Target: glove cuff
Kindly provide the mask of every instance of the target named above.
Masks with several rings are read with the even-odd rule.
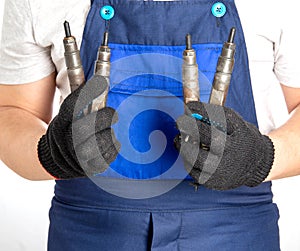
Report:
[[[262,183],[267,177],[270,172],[271,169],[274,161],[274,147],[273,143],[269,137],[264,135],[263,136],[263,140],[265,148],[264,150],[264,154],[256,167],[251,174],[251,175],[252,176],[247,179],[246,184],[247,186],[252,187],[256,186]]]
[[[47,135],[43,135],[40,139],[38,143],[38,154],[39,160],[42,165],[47,172],[56,179],[58,179],[59,175],[56,174],[60,174],[62,172],[60,168],[57,166],[52,157],[50,149],[48,144]]]

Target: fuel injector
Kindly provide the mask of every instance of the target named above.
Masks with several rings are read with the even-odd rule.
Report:
[[[234,58],[236,46],[233,42],[236,30],[234,27],[232,27],[229,36],[228,41],[224,43],[221,54],[218,60],[216,71],[213,82],[213,84],[210,96],[209,103],[220,105],[224,105],[225,103],[229,87],[232,73],[234,65]]]
[[[183,95],[184,103],[186,104],[191,101],[199,101],[200,99],[199,87],[198,72],[198,66],[196,60],[196,53],[194,49],[192,48],[191,35],[187,33],[186,38],[186,48],[183,53],[182,77],[183,87]]]
[[[111,64],[110,63],[111,50],[108,46],[108,35],[109,35],[108,31],[105,31],[103,36],[103,40],[101,45],[98,50],[98,58],[96,62],[95,63],[95,75],[99,75],[104,77],[107,81],[109,87],[110,68]],[[108,91],[108,86],[103,93],[95,100],[94,101],[92,105],[92,110],[96,109],[100,109],[106,106]]]
[[[64,23],[65,34],[65,38],[63,40],[64,47],[65,51],[64,55],[67,68],[67,72],[70,85],[71,91],[72,92],[78,88],[81,84],[85,83],[85,78],[83,69],[80,56],[80,52],[78,49],[76,39],[75,37],[71,35],[70,25],[66,20]]]

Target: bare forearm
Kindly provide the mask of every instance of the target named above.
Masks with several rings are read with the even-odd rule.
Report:
[[[46,132],[46,124],[35,116],[27,111],[17,108],[1,108],[0,113],[0,158],[5,164],[15,172],[26,179],[35,180],[44,180],[53,179],[44,169],[39,162],[37,152],[37,145],[39,138]]]
[[[275,147],[275,157],[273,166],[269,175],[266,180],[273,180],[293,176],[300,175],[300,125],[300,104],[298,107],[294,110],[292,115],[289,121],[279,128],[271,132],[269,135],[273,142]]]

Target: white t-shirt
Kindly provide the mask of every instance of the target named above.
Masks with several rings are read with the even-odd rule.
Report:
[[[62,24],[66,20],[70,21],[72,34],[76,37],[78,45],[80,47],[86,17],[90,7],[90,0],[53,0],[49,1],[31,0],[6,0],[0,54],[0,83],[7,84],[23,84],[39,80],[57,70],[57,86],[61,93],[62,99],[66,97],[70,92],[64,59],[63,37],[65,36]],[[260,129],[264,134],[277,127],[287,120],[288,115],[281,89],[280,83],[292,87],[300,88],[300,68],[297,61],[300,57],[300,50],[297,43],[297,35],[294,31],[298,29],[297,22],[293,22],[285,10],[289,0],[283,2],[268,0],[235,0],[243,28],[248,52],[251,77],[256,109]]]

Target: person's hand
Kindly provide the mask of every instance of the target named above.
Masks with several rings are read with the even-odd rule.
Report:
[[[84,115],[82,110],[86,110],[92,100],[102,94],[107,86],[107,81],[102,76],[95,76],[85,84],[81,86],[67,97],[62,104],[58,114],[51,122],[47,130],[46,134],[42,136],[38,144],[38,154],[40,162],[47,172],[57,179],[67,179],[81,177],[98,174],[106,170],[111,162],[114,161],[120,149],[120,144],[116,139],[111,125],[117,122],[117,115],[114,109],[107,107],[91,113]]]
[[[236,188],[243,185],[253,187],[258,185],[263,182],[269,173],[273,163],[274,157],[274,147],[272,142],[268,136],[262,135],[256,127],[242,119],[236,112],[229,108],[210,104],[206,104],[199,102],[191,102],[187,104],[186,114],[179,117],[176,123],[180,133],[174,140],[176,148],[179,150],[184,162],[185,167],[196,184],[201,184],[210,189],[225,190]]]

